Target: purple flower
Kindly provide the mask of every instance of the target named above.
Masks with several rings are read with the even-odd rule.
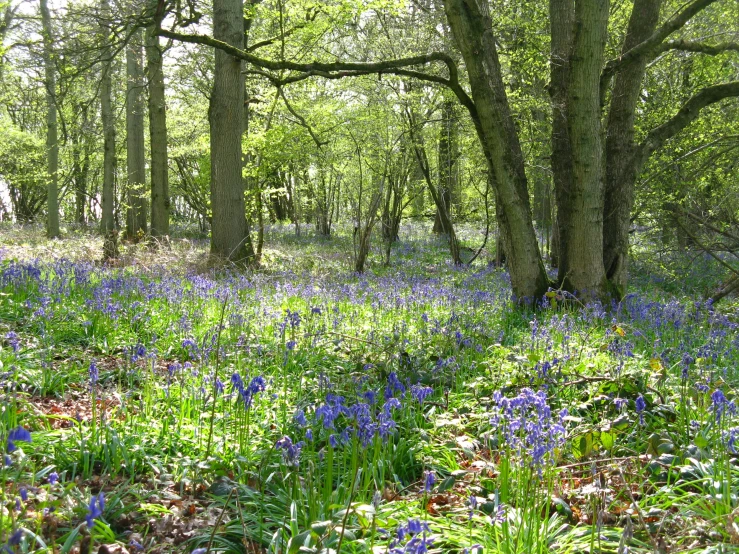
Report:
[[[645,424],[644,416],[644,412],[646,408],[646,402],[641,393],[637,398],[635,402],[635,409],[637,414],[639,415],[640,425],[644,426]]]
[[[52,472],[48,477],[50,485],[54,485],[58,482],[59,478],[59,476],[57,472]]]
[[[88,512],[85,518],[87,522],[87,527],[92,528],[94,524],[94,520],[102,517],[104,508],[104,495],[102,491],[97,496],[93,495],[88,506]]]
[[[97,367],[94,358],[90,363],[88,373],[89,371],[89,376],[90,384],[93,388],[96,385],[99,379],[99,371]]]
[[[567,412],[563,411],[555,416],[547,402],[546,392],[541,391],[537,392],[525,387],[518,396],[509,399],[498,393],[493,394],[493,399],[498,405],[498,411],[491,420],[494,429],[500,433],[505,441],[520,457],[531,465],[537,467],[540,472],[545,461],[554,462],[554,450],[564,442],[565,430],[563,423]]]
[[[304,427],[308,425],[307,419],[306,419],[304,411],[301,409],[295,413],[294,418],[295,423],[301,427]]]
[[[616,407],[616,409],[620,412],[626,407],[628,403],[628,399],[618,398],[618,397],[613,400],[614,404]]]
[[[23,535],[23,529],[19,529],[14,532],[11,535],[8,540],[8,545],[12,546],[16,546],[20,545]]]
[[[20,345],[20,338],[15,332],[11,331],[4,336],[6,340],[14,352],[18,352]]]
[[[728,400],[725,395],[721,389],[716,389],[711,395],[712,408],[714,412],[716,421],[719,422],[722,416],[726,410],[729,404]]]
[[[407,523],[399,525],[396,532],[396,538],[390,543],[390,554],[424,554],[428,552],[429,548],[433,544],[433,540],[426,534],[431,532],[428,524],[417,519],[409,519]]]
[[[424,492],[427,493],[431,492],[433,488],[436,481],[435,471],[424,471]]]
[[[425,399],[433,393],[433,390],[430,386],[414,385],[411,388],[411,393],[413,397],[419,404],[423,404]]]
[[[31,432],[20,426],[10,431],[7,440],[6,449],[9,454],[17,449],[15,443],[20,441],[25,442],[32,443]]]
[[[731,429],[724,432],[723,437],[726,443],[727,449],[734,454],[737,454],[736,442],[739,437],[739,426]]]
[[[285,436],[276,442],[275,447],[282,450],[283,460],[287,465],[294,466],[298,465],[300,453],[304,444],[302,441],[294,445],[292,441],[289,437]]]

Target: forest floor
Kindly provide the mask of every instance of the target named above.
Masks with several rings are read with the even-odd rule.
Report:
[[[735,301],[713,307],[698,295],[716,279],[686,254],[658,256],[645,244],[635,249],[633,292],[617,306],[577,305],[553,291],[536,311],[511,306],[508,276],[484,255],[470,268],[450,265],[444,243],[421,225],[409,225],[393,249],[390,267],[383,267],[379,244],[364,275],[351,274],[351,234],[326,239],[278,226],[268,229],[262,269],[246,273],[211,270],[206,263],[207,240],[175,235],[166,249],[129,244],[114,267],[99,265],[102,242],[89,232],[69,232],[64,240],[46,241],[40,229],[0,227],[0,449],[6,460],[0,472],[0,542],[11,552],[193,552],[352,553],[739,552],[739,421],[735,405],[739,384],[739,309]],[[472,246],[480,241],[472,227],[459,233]]]

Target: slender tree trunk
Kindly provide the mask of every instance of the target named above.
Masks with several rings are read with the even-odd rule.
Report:
[[[144,128],[144,119],[142,65],[141,30],[137,30],[132,36],[126,50],[127,84],[126,119],[127,141],[127,221],[126,232],[128,238],[136,240],[147,230],[146,211],[146,202],[144,194],[146,180],[145,161]]]
[[[557,190],[560,211],[560,269],[561,283],[566,289],[588,297],[605,298],[609,291],[602,257],[604,188],[603,183],[603,153],[601,143],[600,77],[603,66],[609,11],[608,0],[577,0],[575,4],[573,41],[565,113],[572,163],[571,180],[564,191]],[[556,182],[563,185],[564,179],[560,178]]]
[[[215,53],[215,71],[209,111],[211,150],[211,198],[212,220],[211,256],[220,259],[227,259],[240,264],[250,264],[255,258],[245,214],[244,181],[242,174],[242,134],[244,127],[244,85],[241,61],[217,49]],[[244,17],[242,0],[213,0],[213,16],[214,38],[241,49],[244,43]]]
[[[90,153],[88,148],[85,143],[85,133],[89,132],[88,127],[87,107],[83,104],[79,104],[76,109],[81,115],[81,120],[78,129],[72,134],[72,178],[74,183],[75,197],[75,219],[81,226],[87,223],[86,212],[86,206],[88,202],[88,195],[87,186],[90,162]]]
[[[635,121],[636,109],[642,89],[647,60],[643,59],[624,67],[615,77],[607,126],[605,153],[606,163],[603,251],[606,274],[620,295],[624,294],[627,281],[630,219],[634,201],[634,188],[638,173],[634,157],[635,151]],[[653,34],[659,21],[659,16],[662,0],[635,0],[634,5],[622,51],[625,52],[644,41]]]
[[[500,212],[498,218],[500,224],[504,229],[503,236],[514,295],[519,299],[532,301],[541,297],[547,290],[549,282],[541,256],[533,225],[522,151],[512,115],[508,103],[493,33],[493,27],[487,3],[474,0],[444,0],[444,7],[450,27],[464,59],[478,118],[476,125],[480,141],[496,183],[496,198],[499,203]]]
[[[168,175],[167,129],[166,116],[165,89],[163,70],[163,58],[158,36],[154,34],[158,26],[153,25],[147,29],[146,46],[147,73],[149,90],[148,102],[151,160],[151,234],[154,238],[169,235],[169,215],[170,205]],[[157,2],[151,8],[156,11]]]
[[[59,155],[56,92],[56,79],[54,61],[53,43],[54,39],[49,8],[47,0],[40,0],[40,7],[43,29],[43,58],[44,62],[47,116],[46,120],[47,128],[46,142],[47,156],[47,234],[49,238],[60,237],[58,191],[58,159]]]
[[[110,17],[110,10],[108,0],[101,0],[101,13],[103,20],[101,27],[101,33],[103,40],[101,86],[101,116],[103,128],[103,140],[104,146],[103,169],[102,206],[101,228],[104,233],[112,231],[115,225],[114,215],[115,176],[117,163],[116,154],[115,122],[113,113],[111,96],[112,92],[111,73],[112,57],[109,40],[110,31],[106,19]]]
[[[455,102],[447,99],[442,106],[442,122],[439,140],[438,172],[439,176],[439,184],[438,189],[441,201],[441,205],[437,207],[433,229],[435,234],[446,234],[447,231],[442,220],[451,220],[452,197],[457,193],[457,162],[459,157],[457,139],[457,124],[454,111]],[[446,211],[445,217],[440,213],[442,209]]]

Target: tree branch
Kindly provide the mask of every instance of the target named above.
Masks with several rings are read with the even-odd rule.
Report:
[[[279,94],[283,100],[285,105],[288,110],[298,121],[300,125],[306,129],[315,143],[319,149],[323,146],[328,144],[328,141],[321,141],[315,133],[312,128],[302,116],[293,109],[286,96],[281,86],[278,89]]]
[[[677,50],[704,54],[714,56],[729,51],[734,51],[739,52],[739,43],[733,42],[726,42],[713,45],[703,43],[695,41],[683,40],[671,40],[661,44],[654,52],[655,56],[668,51]]]
[[[601,91],[607,87],[612,77],[626,65],[651,54],[662,44],[667,37],[684,26],[695,15],[718,0],[694,0],[682,11],[670,18],[647,39],[616,58],[612,59],[606,63],[600,79]]]
[[[648,157],[668,140],[698,118],[702,109],[712,104],[727,98],[739,96],[739,81],[732,82],[716,85],[704,88],[689,99],[673,117],[663,124],[651,130],[643,142],[638,146],[637,153],[639,163],[643,163]]]
[[[273,71],[297,71],[297,75],[281,78],[273,76],[266,72],[250,71],[269,79],[276,87],[300,81],[314,76],[329,79],[337,79],[372,74],[392,74],[412,77],[423,81],[436,83],[448,87],[468,110],[474,121],[478,121],[476,106],[471,98],[459,83],[458,69],[453,59],[448,54],[437,52],[417,56],[379,62],[324,62],[300,63],[283,60],[271,60],[260,57],[205,35],[197,34],[186,34],[160,28],[157,34],[164,37],[180,41],[208,46],[222,50],[232,56],[243,60],[258,68]],[[426,65],[439,61],[445,64],[449,73],[449,78],[428,74],[407,68],[415,66]]]

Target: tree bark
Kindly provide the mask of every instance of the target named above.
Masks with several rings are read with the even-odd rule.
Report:
[[[464,59],[469,76],[471,90],[479,121],[477,131],[485,154],[496,183],[496,197],[500,210],[498,221],[504,229],[502,234],[508,259],[508,263],[514,295],[520,300],[535,301],[546,292],[549,282],[541,256],[533,225],[523,158],[519,140],[506,95],[487,2],[476,0],[445,0],[444,7],[450,27]]]
[[[436,211],[433,229],[434,234],[444,234],[448,233],[443,221],[452,219],[451,212],[452,196],[457,193],[457,162],[459,157],[457,139],[457,126],[454,114],[454,103],[448,99],[442,106],[442,122],[439,143],[438,169],[439,183],[437,188],[441,202]],[[446,212],[442,218],[441,209]]]
[[[149,94],[148,100],[151,161],[150,173],[151,179],[151,236],[156,237],[162,237],[169,234],[169,214],[170,206],[168,172],[167,128],[166,116],[165,87],[163,71],[163,58],[158,36],[155,34],[158,25],[154,24],[147,29],[146,38],[146,53]],[[152,9],[156,10],[157,2],[153,3]]]
[[[560,254],[568,248],[562,241],[567,238],[560,231],[559,218],[570,219],[569,213],[572,203],[573,164],[568,125],[568,92],[570,68],[574,31],[574,0],[550,0],[551,44],[550,70],[551,74],[549,91],[552,104],[552,156],[551,163],[555,192],[555,202],[557,206],[557,214],[553,230],[554,236],[552,262],[553,267],[560,267],[559,282],[561,283],[564,277],[560,264]]]
[[[40,8],[43,30],[43,55],[45,75],[44,83],[46,91],[46,101],[47,115],[46,119],[47,131],[46,139],[47,159],[47,234],[49,238],[60,237],[58,191],[58,159],[59,155],[56,92],[56,79],[54,61],[53,42],[54,38],[50,13],[47,0],[40,0]]]
[[[112,106],[112,86],[111,71],[112,55],[110,45],[110,30],[106,20],[110,17],[110,9],[108,0],[101,0],[101,14],[102,18],[101,33],[103,42],[101,80],[101,116],[103,128],[103,141],[104,145],[102,201],[101,229],[105,234],[115,228],[114,216],[115,182],[116,164],[117,166],[116,148],[115,123]]]
[[[560,245],[559,269],[561,286],[586,297],[605,298],[609,292],[602,256],[604,191],[603,182],[603,154],[601,144],[600,74],[603,66],[609,11],[609,0],[576,0],[574,14],[574,30],[569,68],[565,113],[571,158],[571,179],[568,184],[562,176],[554,182],[564,186],[564,190],[555,190],[558,196]]]
[[[75,111],[81,116],[72,135],[72,179],[74,184],[75,196],[75,220],[78,224],[83,225],[87,223],[86,214],[86,207],[88,200],[88,195],[87,186],[90,163],[90,151],[85,136],[89,132],[88,125],[89,124],[88,117],[87,105],[83,103],[78,103],[75,107]]]
[[[211,152],[211,199],[212,219],[211,256],[221,260],[225,259],[241,264],[250,264],[255,257],[246,219],[245,210],[242,147],[242,133],[244,126],[244,86],[241,60],[221,50],[216,50],[214,80],[209,109]],[[213,0],[213,16],[214,38],[239,49],[244,47],[243,0]]]
[[[141,30],[137,30],[131,37],[126,49],[127,85],[126,119],[127,143],[127,216],[126,234],[129,239],[139,240],[141,234],[145,234],[147,229],[146,212],[146,201],[144,195],[144,189],[146,181],[144,133],[144,119],[142,65]]]
[[[634,186],[638,175],[634,157],[636,146],[634,141],[636,108],[640,96],[647,63],[645,56],[619,71],[614,81],[608,118],[605,149],[606,163],[603,250],[603,258],[607,276],[620,295],[624,294],[627,280],[630,218],[634,200]],[[657,27],[662,0],[635,0],[622,52],[626,53],[652,36]]]

